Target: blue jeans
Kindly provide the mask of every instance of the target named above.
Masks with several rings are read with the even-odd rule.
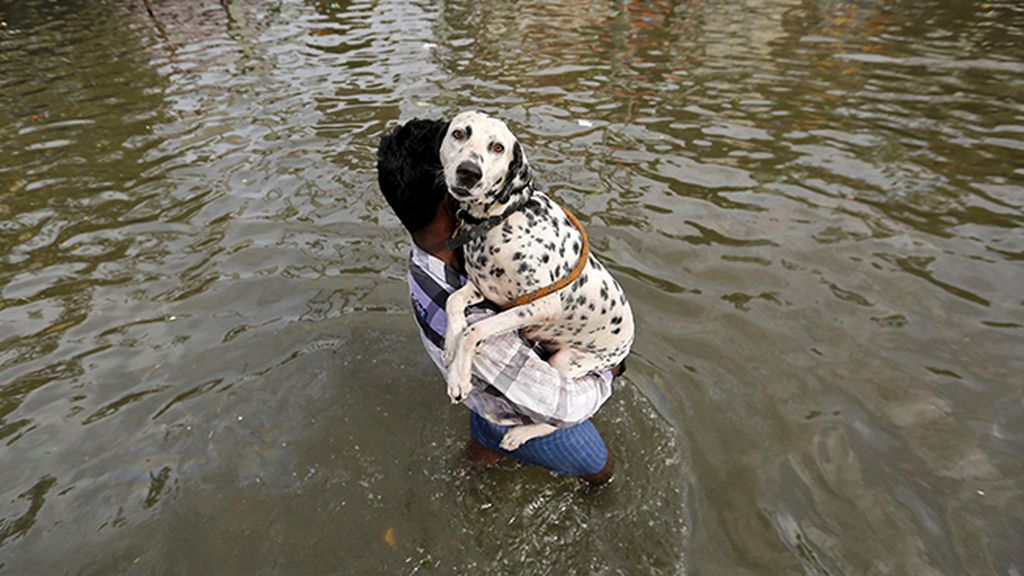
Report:
[[[524,463],[540,466],[558,474],[566,476],[585,476],[595,474],[604,468],[608,455],[607,447],[600,434],[589,420],[568,428],[561,428],[551,434],[530,440],[511,453],[502,449],[498,445],[509,427],[495,424],[470,411],[470,429],[472,437],[483,446]]]

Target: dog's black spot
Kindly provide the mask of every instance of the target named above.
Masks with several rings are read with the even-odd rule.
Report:
[[[472,273],[473,280],[487,293],[495,295],[508,291],[507,302],[541,284],[553,283],[569,274],[577,262],[583,243],[582,238],[563,209],[543,194],[535,194],[530,180],[529,167],[522,147],[516,142],[508,169],[500,184],[487,191],[484,199],[475,204],[473,215],[482,214],[480,207],[486,207],[486,213],[496,213],[518,198],[524,198],[523,207],[484,238],[466,245],[467,267],[484,263],[487,273]],[[548,350],[564,349],[569,338],[574,349],[585,355],[586,360],[571,358],[572,366],[587,366],[594,362],[606,363],[609,349],[600,345],[603,339],[611,339],[611,329],[621,330],[625,314],[616,314],[619,324],[608,324],[609,317],[616,312],[611,307],[624,302],[624,295],[620,292],[612,294],[618,286],[614,281],[605,279],[607,269],[591,256],[584,262],[599,272],[599,276],[589,278],[585,272],[558,295],[564,317],[560,323],[530,329],[550,344]],[[615,342],[616,354],[624,354],[629,346],[620,338]],[[600,290],[591,290],[588,280],[600,280]],[[598,308],[603,316],[597,316]]]
[[[622,323],[623,319],[621,316],[613,316],[610,321],[612,325],[617,325]]]

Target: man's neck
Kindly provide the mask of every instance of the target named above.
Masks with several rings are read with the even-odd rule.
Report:
[[[441,260],[454,269],[462,271],[463,267],[461,252],[449,250],[445,244],[454,234],[457,224],[451,201],[447,197],[439,205],[432,223],[412,234],[413,242],[424,251]]]

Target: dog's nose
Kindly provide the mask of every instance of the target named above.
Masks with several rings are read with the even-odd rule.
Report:
[[[482,177],[482,172],[478,164],[468,161],[464,161],[457,166],[456,173],[458,183],[465,188],[472,188]]]

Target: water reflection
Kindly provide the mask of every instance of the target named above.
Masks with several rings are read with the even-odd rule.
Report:
[[[140,3],[32,2],[0,5],[0,484],[0,573],[148,571],[250,573],[527,571],[681,573],[1012,573],[1020,570],[1022,403],[1019,386],[1024,323],[1019,292],[1024,199],[1021,11],[1011,2],[641,2],[363,2],[234,0],[216,5],[153,1],[151,16]],[[629,291],[641,327],[628,382],[599,417],[622,466],[620,481],[599,495],[512,464],[473,479],[458,473],[466,418],[448,405],[410,324],[404,290],[406,239],[375,189],[375,139],[399,118],[448,116],[473,106],[505,117],[527,147],[545,188],[584,218],[596,248]]]

